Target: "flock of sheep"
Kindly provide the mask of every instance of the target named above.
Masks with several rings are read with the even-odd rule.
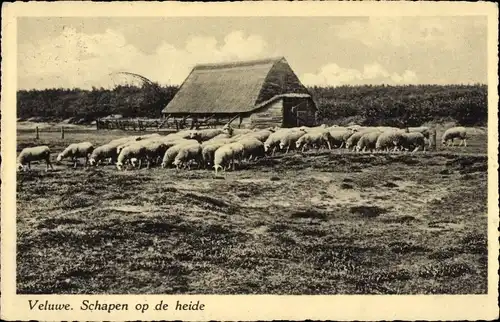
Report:
[[[79,158],[85,158],[85,165],[96,166],[104,164],[114,164],[119,171],[127,167],[140,168],[144,162],[148,163],[145,167],[149,168],[153,165],[160,165],[164,168],[173,166],[177,168],[190,168],[194,163],[200,168],[213,168],[216,174],[219,170],[235,169],[235,162],[240,163],[245,160],[257,159],[269,154],[273,155],[278,151],[288,152],[294,150],[345,148],[354,151],[363,152],[386,151],[409,151],[413,153],[419,150],[425,151],[426,146],[432,146],[432,137],[434,129],[427,127],[418,127],[402,129],[392,127],[334,126],[328,127],[324,125],[316,127],[274,128],[249,130],[226,127],[220,129],[186,130],[166,135],[153,134],[120,138],[98,147],[89,142],[73,143],[57,156],[57,163],[69,157],[76,168]],[[23,149],[18,157],[18,169],[29,169],[32,161],[45,160],[48,169],[53,167],[50,161],[51,152],[49,146],[38,146]],[[454,139],[458,138],[466,146],[467,130],[463,127],[454,127],[445,131],[441,139],[442,145],[454,145]]]

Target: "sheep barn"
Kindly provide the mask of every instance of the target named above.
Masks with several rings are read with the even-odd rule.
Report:
[[[185,123],[187,119],[191,119],[191,124],[223,124],[231,121],[232,126],[243,128],[258,128],[274,126],[284,127],[309,126],[315,125],[317,108],[310,93],[295,74],[284,57],[259,60],[225,63],[196,65],[182,84],[177,93],[162,111],[164,122],[168,120]]]

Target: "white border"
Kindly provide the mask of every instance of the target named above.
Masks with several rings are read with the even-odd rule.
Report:
[[[500,315],[497,304],[498,288],[498,191],[498,120],[497,116],[498,96],[498,51],[498,6],[494,3],[446,2],[331,2],[177,3],[136,2],[106,3],[76,2],[55,2],[3,3],[2,8],[2,93],[1,98],[2,120],[2,213],[1,318],[8,320],[106,320],[111,321],[134,320],[269,320],[276,319],[299,320],[307,319],[322,320],[460,320],[495,319]],[[16,71],[17,29],[17,17],[37,16],[120,17],[132,16],[151,17],[180,16],[439,16],[488,15],[488,153],[489,157],[488,178],[489,217],[488,222],[488,295],[359,296],[283,296],[255,295],[251,296],[185,295],[60,295],[40,296],[16,295],[15,239],[16,235],[16,203],[15,199],[16,183],[15,159],[16,155],[16,99],[17,77]],[[201,300],[206,306],[206,310],[199,312],[183,312],[172,310],[164,312],[149,311],[145,314],[132,310],[111,314],[100,312],[89,313],[85,311],[42,312],[29,311],[27,299],[49,299],[53,303],[70,303],[77,309],[83,299],[97,299],[101,302],[115,302],[128,303],[131,308],[137,303],[154,303],[164,300],[172,305],[178,300]]]

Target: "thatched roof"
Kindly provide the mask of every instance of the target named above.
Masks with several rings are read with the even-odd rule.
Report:
[[[164,109],[162,113],[181,114],[213,114],[220,113],[233,114],[250,112],[281,97],[310,97],[308,90],[299,80],[284,57],[259,60],[227,63],[196,65],[184,82],[175,96]]]

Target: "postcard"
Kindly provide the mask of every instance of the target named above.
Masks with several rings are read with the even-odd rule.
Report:
[[[255,1],[226,3],[128,2],[15,2],[2,5],[1,118],[1,316],[2,320],[85,321],[166,320],[208,321],[299,320],[488,320],[498,318],[498,29],[498,4],[481,2],[280,2]]]

